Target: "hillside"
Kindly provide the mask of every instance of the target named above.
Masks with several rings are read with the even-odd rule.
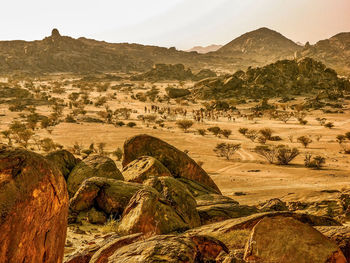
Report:
[[[332,98],[341,96],[343,90],[350,90],[350,82],[344,79],[338,77],[336,72],[332,69],[328,68],[323,64],[310,58],[305,58],[298,61],[294,60],[281,60],[263,67],[254,68],[250,68],[246,71],[238,71],[232,75],[221,76],[216,78],[210,78],[197,82],[193,89],[193,93],[197,98],[204,99],[246,98],[280,97],[292,95],[316,94],[324,93],[327,97]]]
[[[350,75],[350,33],[340,33],[328,39],[319,41],[314,45],[307,44],[304,49],[296,54],[300,57],[304,57],[306,56],[311,57],[323,62],[328,66],[334,68],[339,74]]]
[[[197,61],[199,54],[178,51],[174,48],[165,48],[153,46],[147,46],[136,44],[130,44],[126,43],[114,44],[83,38],[76,39],[61,35],[55,28],[50,36],[38,41],[0,41],[0,73],[7,73],[15,71],[40,72],[42,73],[55,72],[83,72],[106,71],[142,71],[150,69],[156,63],[172,63],[181,62],[189,65],[193,65],[192,61]]]
[[[226,57],[232,64],[236,68],[246,68],[250,66],[262,66],[276,61],[282,59],[289,59],[294,57],[295,52],[302,49],[299,45],[288,39],[278,32],[265,28],[261,28],[242,35],[239,37],[233,40],[215,52],[211,53],[213,56]]]

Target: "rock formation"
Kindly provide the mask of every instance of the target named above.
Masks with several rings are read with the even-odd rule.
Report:
[[[57,262],[62,262],[66,235],[68,208],[68,195],[65,181],[63,176],[60,171],[41,156],[37,154],[24,150],[0,146],[0,256],[0,262],[8,262],[12,263],[25,262],[41,262],[48,263]]]

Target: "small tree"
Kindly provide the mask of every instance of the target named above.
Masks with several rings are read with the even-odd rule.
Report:
[[[325,124],[324,127],[329,128],[330,129],[334,127],[334,124],[331,122],[329,122]]]
[[[192,128],[193,122],[194,121],[189,120],[180,120],[176,122],[176,125],[186,133],[187,133],[188,130],[191,126]]]
[[[281,165],[287,165],[295,158],[300,154],[299,150],[295,148],[290,148],[286,146],[281,146],[283,145],[279,146],[278,145],[277,163]]]
[[[225,130],[221,130],[221,134],[226,138],[230,138],[229,137],[232,133],[232,131],[227,129],[223,129]]]
[[[241,144],[234,144],[224,143],[220,143],[214,148],[214,152],[220,157],[225,157],[228,161],[234,153],[239,149],[241,148]]]
[[[249,139],[250,139],[253,143],[258,136],[259,136],[259,132],[255,130],[249,130],[245,135],[245,137]]]
[[[201,136],[205,136],[206,134],[206,130],[204,129],[199,129],[197,130],[198,132]]]
[[[337,135],[337,137],[336,138],[338,143],[341,144],[347,139],[345,135]]]
[[[298,136],[297,141],[300,142],[306,149],[307,147],[311,142],[312,144],[312,141],[309,137],[303,136],[299,137]]]
[[[248,132],[248,128],[239,128],[238,132],[239,130],[239,134],[240,132],[243,136],[244,135]]]
[[[122,159],[123,153],[123,152],[119,146],[113,153],[113,154],[117,159],[117,161],[120,161]]]
[[[304,163],[306,167],[316,169],[321,169],[324,164],[325,164],[326,160],[324,157],[320,156],[315,156],[312,161],[312,155],[308,153],[306,155],[305,153]]]
[[[256,146],[255,148],[255,152],[259,155],[266,159],[268,162],[272,164],[275,163],[277,154],[277,149],[276,147],[266,146],[268,145],[265,145],[261,146]]]
[[[265,129],[261,129],[259,132],[262,136],[266,138],[266,140],[270,140],[272,136],[273,132],[270,128],[263,128]]]
[[[220,127],[214,126],[215,127],[211,127],[207,129],[208,131],[212,133],[216,136],[218,136],[219,135],[221,131]]]
[[[278,120],[283,121],[285,123],[286,123],[290,120],[293,115],[293,114],[286,111],[285,111],[278,113]]]

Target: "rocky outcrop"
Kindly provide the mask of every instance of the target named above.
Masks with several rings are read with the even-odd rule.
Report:
[[[107,157],[103,156],[95,155],[91,155],[85,159],[75,166],[71,173],[69,174],[67,182],[68,192],[72,197],[79,188],[83,181],[92,177],[101,177],[122,180],[124,179],[121,173],[118,169],[113,160]]]
[[[199,226],[201,222],[200,221],[199,215],[196,209],[197,204],[195,199],[192,195],[186,188],[183,184],[174,178],[170,177],[153,177],[144,182],[145,185],[152,187],[158,191],[162,196],[165,199],[169,202],[178,215],[180,215],[184,222],[186,222],[191,228]]]
[[[250,237],[246,246],[244,258],[247,262],[279,262],[290,263],[298,262],[302,263],[315,262],[332,262],[345,263],[347,262],[344,256],[338,246],[312,227],[302,223],[296,219],[278,216],[272,218],[266,217],[257,223],[252,230]]]
[[[177,178],[177,180],[183,183],[195,198],[196,197],[203,195],[215,194],[216,196],[218,193],[218,192],[212,188],[200,183],[190,179],[184,178]]]
[[[288,211],[288,206],[287,208],[286,203],[277,198],[273,198],[275,199],[271,199],[259,205],[259,210],[263,212],[281,211]]]
[[[244,217],[248,216],[252,214],[258,213],[258,209],[252,206],[242,205],[228,197],[225,197],[221,195],[213,194],[208,195],[202,195],[196,198],[197,202],[197,210],[199,214],[201,221],[202,225],[221,221],[232,218]]]
[[[97,177],[93,177],[88,179],[83,182],[74,196],[70,201],[70,207],[71,211],[79,213],[80,212],[89,210],[94,206],[108,215],[112,214],[116,216],[121,215],[132,197],[136,192],[144,187],[139,184],[131,183],[109,178]]]
[[[164,235],[160,236],[156,236],[127,245],[115,250],[113,254],[108,253],[104,261],[91,261],[94,263],[110,263],[117,262],[121,263],[134,262],[154,262],[185,263],[208,262],[214,262],[221,252],[228,252],[224,244],[212,238],[193,236],[192,237],[171,235]]]
[[[68,195],[64,178],[60,171],[43,157],[37,154],[24,150],[0,146],[0,256],[0,262],[7,262],[11,263],[24,262],[62,262],[66,235],[68,206]]]
[[[172,176],[168,169],[161,163],[156,159],[152,157],[147,156],[143,156],[141,157],[136,159],[123,168],[122,173],[124,177],[125,181],[138,183],[142,183],[145,180],[152,176],[158,176],[156,177],[167,176]]]
[[[191,179],[211,188],[220,194],[220,190],[214,182],[206,172],[193,160],[186,154],[165,142],[157,138],[147,135],[138,135],[131,138],[124,143],[124,148],[123,165],[124,167],[136,159],[142,156],[152,156],[161,162],[171,173],[174,177]]]
[[[57,166],[67,181],[69,175],[73,169],[79,162],[79,160],[75,158],[73,154],[66,150],[59,150],[48,154],[46,157],[51,163]]]
[[[169,202],[162,198],[160,194],[155,190],[151,188],[140,190],[134,195],[125,209],[118,229],[120,233],[128,234],[139,233],[161,234],[165,234],[173,232],[180,232],[189,229],[189,226],[173,208]]]

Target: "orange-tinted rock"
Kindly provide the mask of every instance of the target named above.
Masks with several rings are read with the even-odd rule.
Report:
[[[202,237],[195,237],[171,235],[159,235],[147,239],[143,239],[134,243],[127,245],[115,250],[113,254],[108,256],[104,261],[98,261],[98,263],[117,263],[156,262],[179,263],[217,262],[214,259],[223,251],[227,252],[227,249],[224,244],[212,238]]]
[[[92,177],[97,177],[110,178],[120,180],[124,179],[121,173],[118,169],[113,160],[107,157],[103,156],[96,155],[92,155],[77,164],[69,175],[67,182],[68,191],[71,197],[73,196],[83,182],[83,181]]]
[[[130,163],[126,166],[124,167],[122,172],[124,177],[125,181],[138,183],[142,183],[145,180],[152,176],[162,177],[163,176],[172,176],[168,169],[161,163],[156,159],[152,157],[146,156],[141,156],[143,157],[138,158]]]
[[[179,216],[192,228],[200,225],[200,218],[198,213],[196,209],[197,204],[195,199],[185,185],[176,179],[175,178],[166,176],[167,177],[152,177],[144,182],[144,186],[145,185],[152,187],[158,191],[164,199],[166,199]]]
[[[160,234],[164,234],[183,231],[189,229],[189,225],[185,222],[167,200],[163,199],[157,191],[149,187],[149,188],[140,190],[132,197],[128,205],[125,209],[118,228],[119,232],[127,234],[139,233]]]
[[[220,191],[218,187],[206,172],[194,161],[188,155],[167,143],[157,138],[147,135],[137,135],[128,140],[124,144],[124,148],[123,165],[124,167],[136,159],[142,156],[152,156],[161,162],[171,173],[175,177],[184,177],[201,183],[212,188],[220,194]]]
[[[322,262],[346,263],[347,261],[337,245],[332,241],[327,238],[318,231],[310,226],[292,218],[280,217],[275,217],[271,218],[265,217],[258,223],[253,228],[250,238],[247,243],[244,258],[248,262],[270,262],[299,263]]]
[[[56,263],[62,262],[66,235],[68,210],[68,197],[66,185],[64,178],[58,168],[52,165],[43,157],[37,154],[24,150],[0,146],[0,262],[7,262],[11,263],[26,262],[35,263],[39,262]]]
[[[73,154],[68,151],[64,150],[59,150],[48,154],[46,157],[50,162],[57,166],[67,181],[69,173],[73,170],[73,168],[78,164],[79,160],[75,158]]]

